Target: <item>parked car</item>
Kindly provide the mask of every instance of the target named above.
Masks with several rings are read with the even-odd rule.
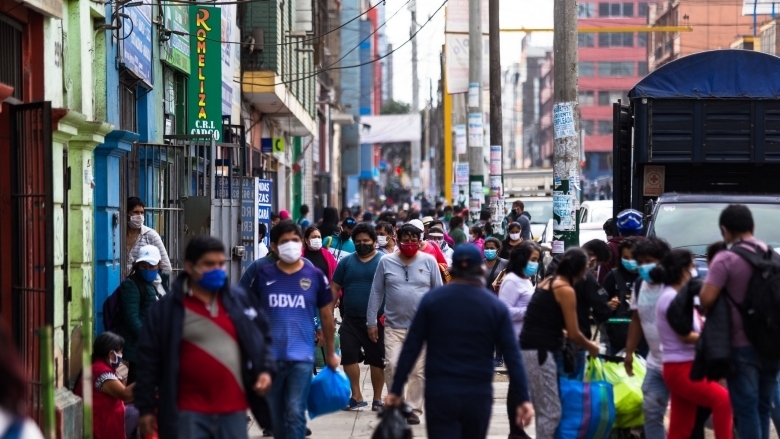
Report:
[[[580,210],[580,227],[579,239],[580,245],[595,239],[607,240],[603,227],[604,223],[612,216],[613,200],[601,200],[599,201],[586,201],[582,203]]]

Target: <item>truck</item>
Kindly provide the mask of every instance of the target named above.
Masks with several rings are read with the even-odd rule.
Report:
[[[664,238],[674,248],[688,248],[701,260],[708,244],[721,239],[718,223],[719,214],[725,206],[732,203],[748,204],[754,215],[756,236],[776,248],[780,248],[780,230],[774,222],[780,219],[780,86],[780,57],[744,50],[713,50],[687,56],[664,65],[640,80],[628,95],[629,103],[613,103],[613,175],[614,187],[613,216],[630,207],[645,213],[646,235]]]
[[[512,169],[503,171],[506,213],[510,210],[513,202],[517,200],[523,201],[525,210],[531,215],[531,233],[536,240],[541,239],[548,224],[553,218],[552,200],[553,180],[553,168],[539,168],[537,169]]]

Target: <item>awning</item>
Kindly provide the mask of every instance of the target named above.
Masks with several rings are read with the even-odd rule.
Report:
[[[283,82],[282,78],[272,71],[253,71],[244,73],[242,81],[242,90],[245,98],[266,117],[274,121],[281,129],[293,136],[314,136],[317,132],[317,124],[314,119]]]

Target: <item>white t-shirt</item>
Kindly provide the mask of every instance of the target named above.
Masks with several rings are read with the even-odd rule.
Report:
[[[630,309],[638,311],[642,329],[649,348],[649,352],[647,360],[647,367],[658,369],[662,369],[663,365],[663,359],[661,347],[661,342],[658,330],[656,309],[658,301],[664,289],[663,283],[654,285],[647,282],[642,282],[638,296],[639,296],[637,303],[637,294],[632,294],[630,304]]]
[[[19,438],[24,439],[43,439],[43,435],[38,427],[30,418],[25,419]],[[14,419],[10,413],[0,408],[0,437],[4,436],[12,425]]]

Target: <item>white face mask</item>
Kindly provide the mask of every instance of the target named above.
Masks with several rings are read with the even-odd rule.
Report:
[[[133,216],[129,216],[128,223],[131,228],[135,229],[139,229],[143,226],[144,222],[144,215],[137,215]]]
[[[302,243],[298,242],[291,241],[280,245],[277,247],[278,251],[278,255],[281,260],[286,263],[291,264],[296,262],[301,259]]]
[[[510,240],[515,241],[520,239],[520,233],[511,233],[510,235],[509,233]]]
[[[379,247],[383,247],[387,246],[388,242],[388,237],[386,236],[377,236],[377,242]]]
[[[322,239],[320,238],[312,238],[311,240],[310,238],[309,246],[312,250],[316,251],[321,249],[322,247]]]

